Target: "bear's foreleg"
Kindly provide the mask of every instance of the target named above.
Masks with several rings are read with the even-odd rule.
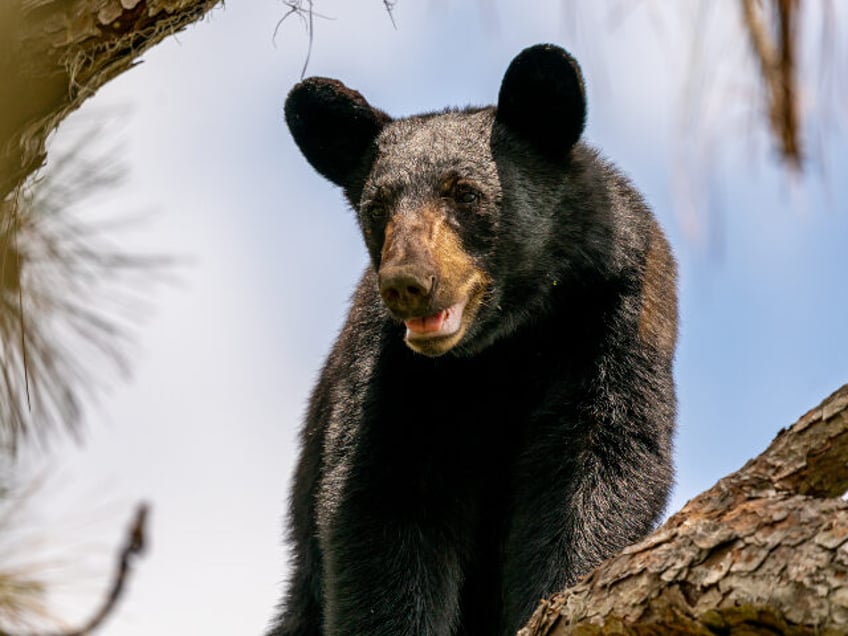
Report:
[[[459,596],[462,579],[462,569],[456,544],[438,525],[389,518],[374,513],[374,507],[366,503],[362,506],[349,499],[340,508],[327,538],[324,561],[326,578],[325,617],[325,636],[364,634],[371,636],[451,636],[459,617]]]
[[[660,401],[652,413],[609,405],[597,410],[593,409],[576,418],[576,426],[554,421],[538,423],[532,447],[522,455],[533,460],[518,466],[514,512],[504,551],[504,574],[502,582],[506,634],[512,634],[526,621],[540,600],[571,585],[601,562],[646,535],[662,515],[672,482],[670,433],[673,417],[667,404]],[[563,436],[563,429],[580,430]]]

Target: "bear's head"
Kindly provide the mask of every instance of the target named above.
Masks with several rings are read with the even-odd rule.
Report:
[[[576,61],[564,50],[552,45],[539,45],[523,50],[510,64],[503,78],[496,107],[445,111],[394,120],[337,80],[315,77],[306,79],[290,90],[285,107],[286,121],[299,148],[318,172],[342,188],[356,213],[375,270],[379,293],[392,317],[406,325],[405,341],[414,351],[431,356],[479,351],[521,321],[532,319],[536,292],[557,284],[549,263],[555,221],[552,210],[562,198],[562,179],[584,127],[586,110],[582,77]]]

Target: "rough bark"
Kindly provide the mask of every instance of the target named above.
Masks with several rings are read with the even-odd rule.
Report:
[[[59,122],[106,82],[131,67],[142,53],[169,35],[200,19],[222,0],[1,0],[0,5],[0,133],[0,202],[4,199],[44,162],[46,138]]]
[[[844,386],[788,429],[783,429],[762,454],[694,499],[649,537],[601,565],[576,585],[541,604],[519,636],[711,634],[848,634],[848,503],[842,497],[848,488],[848,385]]]

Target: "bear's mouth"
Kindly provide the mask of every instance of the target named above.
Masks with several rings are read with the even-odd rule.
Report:
[[[470,296],[463,296],[460,300],[449,306],[426,316],[403,319],[406,330],[404,341],[415,352],[431,357],[441,356],[451,350],[463,339],[474,320],[482,299],[482,288],[473,291]]]
[[[407,341],[416,340],[426,340],[434,338],[448,337],[456,334],[462,326],[462,317],[468,299],[464,299],[448,307],[428,316],[409,319],[404,321],[407,330],[405,336]]]

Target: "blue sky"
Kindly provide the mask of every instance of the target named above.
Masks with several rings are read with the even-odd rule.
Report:
[[[67,619],[85,616],[100,599],[118,540],[136,500],[152,503],[151,546],[107,631],[110,635],[262,633],[280,593],[286,558],[282,529],[297,429],[313,380],[344,316],[348,298],[367,257],[340,192],[313,172],[292,143],[281,117],[284,94],[299,79],[308,44],[295,16],[273,29],[287,10],[280,0],[233,0],[202,22],[148,52],[141,65],[108,84],[59,130],[53,143],[60,148],[91,118],[108,118],[91,149],[117,145],[130,170],[126,184],[78,213],[108,218],[150,212],[149,224],[114,238],[129,248],[185,257],[175,283],[155,288],[155,311],[137,332],[132,379],[114,386],[88,413],[85,444],[58,447],[33,470],[47,475],[43,498],[30,512],[28,522],[67,563],[57,576],[67,583],[55,599]],[[546,41],[562,44],[580,59],[588,83],[589,119],[586,137],[625,170],[646,195],[673,244],[680,266],[681,334],[675,369],[680,403],[676,454],[678,481],[669,513],[762,450],[778,431],[848,380],[848,285],[848,145],[837,123],[847,104],[822,92],[813,50],[805,51],[803,108],[810,120],[812,162],[802,181],[790,184],[762,127],[734,3],[642,3],[620,16],[622,3],[527,3],[398,0],[394,29],[379,0],[319,0],[315,10],[333,19],[318,19],[308,73],[339,78],[396,117],[452,105],[493,103],[507,63],[525,46]],[[845,76],[846,50],[834,44],[834,76]],[[843,34],[848,24],[845,11],[837,8],[831,23]],[[804,32],[819,33],[813,19]]]

